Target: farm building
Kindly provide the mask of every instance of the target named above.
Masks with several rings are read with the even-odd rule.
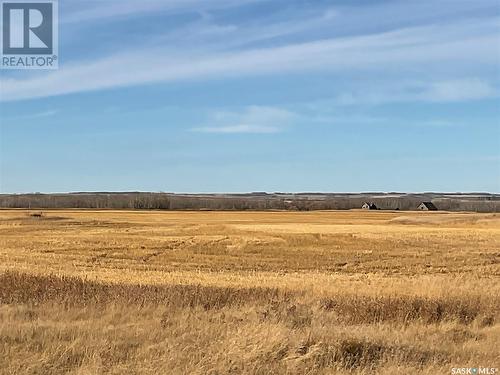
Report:
[[[422,202],[417,208],[417,210],[428,211],[436,211],[438,210],[436,206],[431,202]]]
[[[376,210],[378,209],[376,205],[373,203],[364,202],[361,208],[367,210]]]

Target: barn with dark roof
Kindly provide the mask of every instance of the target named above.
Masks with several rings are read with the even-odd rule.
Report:
[[[417,208],[417,210],[426,211],[436,211],[438,210],[436,206],[431,202],[427,201],[428,202],[422,202]]]
[[[364,202],[361,208],[367,210],[376,210],[378,209],[376,205],[374,203]]]

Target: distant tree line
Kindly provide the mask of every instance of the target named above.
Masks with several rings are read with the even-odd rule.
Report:
[[[283,197],[278,194],[271,194],[209,195],[183,195],[167,193],[141,193],[83,193],[61,194],[6,194],[0,195],[0,208],[48,209],[65,208],[114,209],[147,209],[170,210],[284,210],[299,211],[322,210],[343,210],[360,208],[364,202],[374,202],[379,209],[386,210],[414,210],[423,201],[432,201],[440,210],[455,211],[500,212],[500,196],[490,195],[482,197],[473,196],[469,197],[465,196],[455,198],[443,197],[435,193],[428,195],[422,194],[418,195],[382,196],[375,197],[370,195],[354,194],[307,195],[299,194]]]

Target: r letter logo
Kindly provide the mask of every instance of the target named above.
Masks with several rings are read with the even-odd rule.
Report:
[[[23,2],[2,0],[1,5],[2,34],[1,38],[2,46],[1,67],[5,69],[58,69],[58,22],[57,2],[50,0],[33,0],[29,2]]]

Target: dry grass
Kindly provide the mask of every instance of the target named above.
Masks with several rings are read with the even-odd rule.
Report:
[[[500,267],[500,217],[495,215],[432,213],[370,212],[257,213],[207,212],[45,211],[40,216],[19,210],[0,210],[0,374],[159,374],[271,374],[392,373],[415,371],[426,374],[449,373],[452,367],[498,367],[500,340]]]

